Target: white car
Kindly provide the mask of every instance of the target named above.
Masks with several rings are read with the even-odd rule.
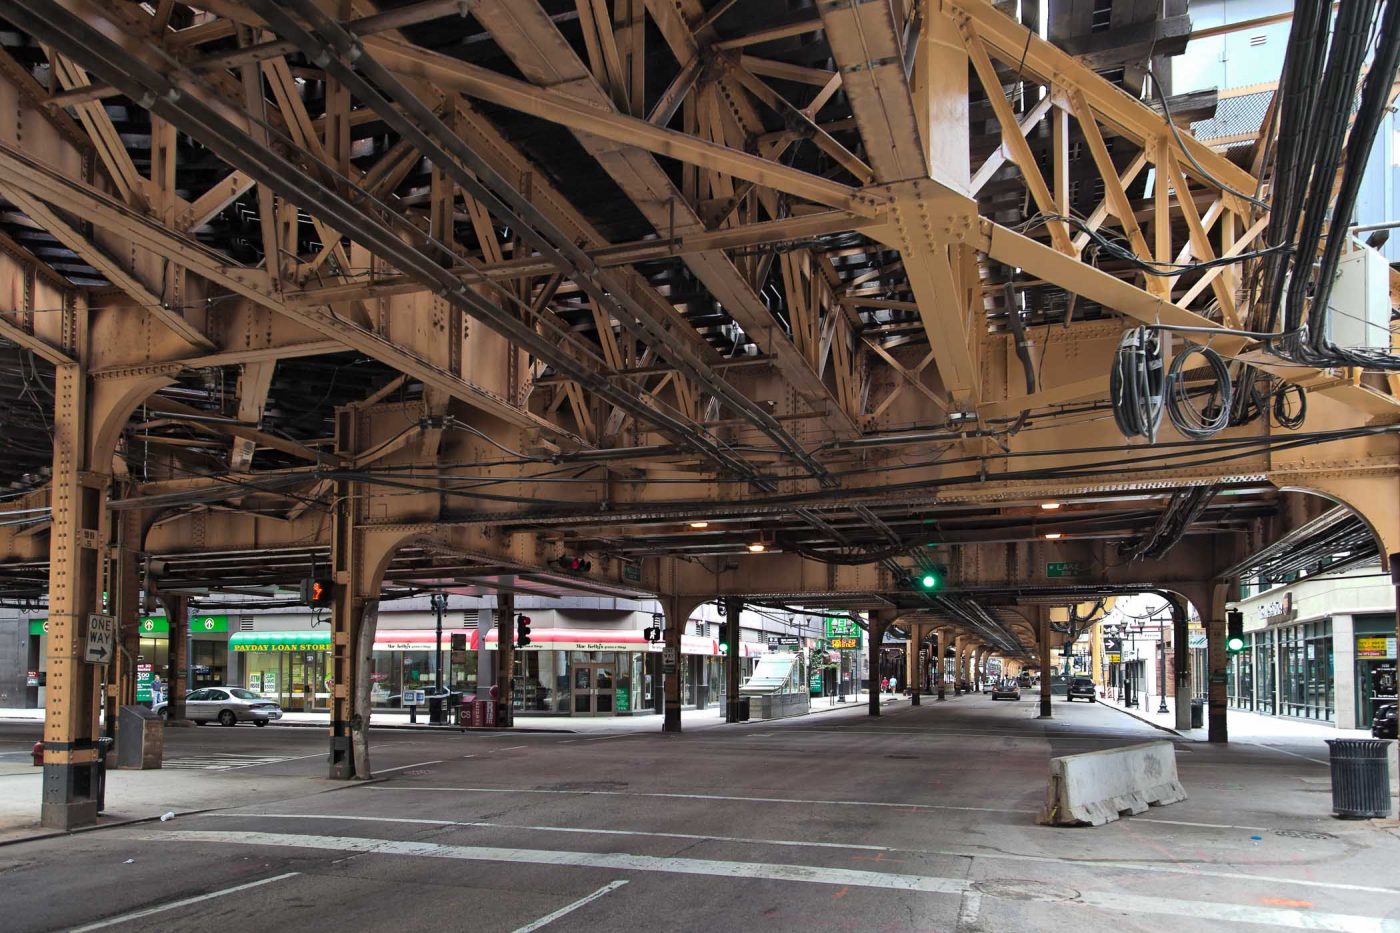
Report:
[[[232,726],[239,722],[251,722],[260,727],[282,718],[283,712],[277,703],[265,699],[257,693],[240,687],[207,687],[188,692],[185,699],[186,718],[197,723],[216,722],[224,726]],[[162,701],[151,708],[163,719],[169,719],[168,701]]]

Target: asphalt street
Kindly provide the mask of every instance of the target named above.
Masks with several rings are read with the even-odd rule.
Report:
[[[260,780],[263,800],[241,792],[222,809],[0,847],[0,926],[12,932],[51,930],[293,930],[370,929],[506,931],[688,930],[1035,931],[1259,929],[1400,930],[1400,842],[1394,824],[1332,820],[1327,767],[1315,744],[1177,745],[1179,769],[1189,800],[1094,829],[1036,826],[1051,757],[1163,738],[1163,733],[1100,705],[1056,703],[1053,721],[1036,720],[1035,705],[970,696],[914,708],[899,702],[876,720],[856,710],[797,720],[712,727],[679,735],[375,732],[375,782],[301,789],[297,781],[324,777],[324,733],[287,727],[170,730],[166,757],[184,782]],[[0,751],[12,751],[31,732],[0,727]]]

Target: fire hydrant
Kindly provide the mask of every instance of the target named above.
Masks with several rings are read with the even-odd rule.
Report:
[[[43,741],[35,742],[31,750],[32,762],[34,766],[42,766],[44,762],[43,749]]]

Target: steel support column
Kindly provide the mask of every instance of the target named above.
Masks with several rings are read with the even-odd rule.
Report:
[[[675,659],[674,667],[668,672],[663,667],[663,691],[664,699],[662,732],[679,732],[682,728],[681,719],[682,697],[682,667],[684,659],[681,653],[682,636],[690,615],[699,603],[692,598],[668,595],[661,600],[665,617],[664,646],[666,653]]]
[[[1185,600],[1174,594],[1169,599],[1172,613],[1174,684],[1175,728],[1179,730],[1189,729],[1191,725],[1191,703],[1193,699],[1189,658],[1189,612]]]
[[[869,626],[869,637],[870,649],[868,653],[869,688],[867,692],[868,696],[868,715],[879,717],[881,700],[880,679],[881,647],[885,633],[897,616],[896,610],[878,610],[870,613]]]
[[[1039,719],[1052,719],[1052,696],[1051,687],[1052,675],[1050,638],[1051,634],[1049,610],[1043,607],[1037,607],[1038,619],[1038,632],[1037,645],[1040,668]]]
[[[181,594],[162,594],[160,600],[164,608],[168,624],[167,701],[167,718],[170,723],[184,723],[187,719],[185,697],[190,688],[188,682],[189,660],[189,597]]]
[[[915,622],[910,622],[908,644],[905,667],[906,686],[909,692],[912,705],[920,705],[924,684],[924,670],[927,666],[920,661],[922,647],[923,625]]]
[[[497,593],[497,643],[495,679],[497,686],[497,709],[496,722],[498,726],[508,727],[513,725],[514,636],[515,620],[514,593],[506,591]]]
[[[740,721],[739,686],[742,661],[741,653],[740,625],[743,608],[743,600],[738,598],[726,598],[725,603],[725,637],[726,659],[725,665],[726,695],[725,722],[736,723]]]
[[[1204,619],[1207,632],[1208,669],[1207,710],[1208,740],[1213,743],[1228,743],[1227,709],[1228,701],[1228,657],[1226,649],[1226,604],[1230,586],[1225,583],[1214,583],[1203,586],[1205,596],[1198,608]]]
[[[100,529],[105,501],[106,477],[86,473],[89,430],[87,380],[80,366],[58,365],[55,378],[52,520],[50,535],[50,592],[41,824],[66,831],[97,821],[95,667],[84,661],[83,626],[97,605]]]

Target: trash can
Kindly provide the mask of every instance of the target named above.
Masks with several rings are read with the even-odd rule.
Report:
[[[1383,818],[1390,816],[1389,777],[1387,750],[1390,744],[1386,741],[1373,739],[1328,739],[1334,816],[1345,818]]]
[[[1191,728],[1196,729],[1202,728],[1204,723],[1204,701],[1200,698],[1193,698],[1191,701]]]
[[[164,721],[147,707],[138,704],[119,707],[117,735],[122,739],[118,744],[115,766],[121,769],[153,769],[162,767]]]
[[[96,782],[95,795],[97,812],[101,813],[105,808],[106,760],[115,743],[114,738],[100,737],[96,741],[98,752],[94,778]]]
[[[740,697],[738,701],[738,715],[739,721],[744,722],[749,721],[751,712],[750,707],[751,698],[747,697]]]
[[[429,711],[429,722],[432,724],[441,724],[445,723],[445,709],[444,700],[440,697],[432,697],[428,699]]]

